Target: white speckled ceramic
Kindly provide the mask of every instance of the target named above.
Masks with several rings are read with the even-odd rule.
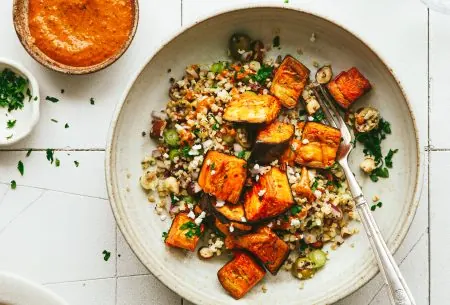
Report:
[[[0,108],[0,146],[10,145],[19,141],[28,135],[33,130],[39,119],[39,107],[40,103],[38,82],[32,74],[28,70],[18,63],[8,59],[0,58],[0,73],[6,68],[29,80],[28,85],[32,98],[30,99],[25,94],[24,107],[21,109],[8,112],[7,108]],[[12,128],[7,128],[7,121],[16,119],[16,125]],[[35,96],[38,99],[34,100]]]
[[[4,272],[0,272],[0,304],[5,305],[69,305],[67,302],[46,288],[13,274]]]
[[[362,157],[361,147],[352,152],[351,163],[368,198],[378,194],[385,205],[374,213],[390,249],[396,250],[403,239],[413,218],[418,202],[422,170],[415,123],[410,107],[401,87],[385,63],[362,41],[346,30],[332,22],[309,13],[280,7],[254,7],[219,14],[184,30],[160,49],[131,84],[119,105],[112,121],[106,158],[106,170],[107,184],[112,207],[119,226],[136,254],[152,273],[175,292],[197,304],[328,304],[334,302],[359,288],[379,271],[364,231],[349,239],[336,251],[330,251],[328,264],[312,280],[304,281],[304,289],[299,289],[300,282],[286,272],[280,271],[277,277],[267,274],[263,282],[268,289],[267,293],[262,293],[260,284],[241,300],[236,301],[226,294],[217,280],[216,272],[227,261],[227,257],[206,261],[197,259],[195,254],[166,248],[161,239],[161,233],[168,230],[171,221],[162,222],[154,212],[137,180],[142,173],[140,162],[155,146],[147,137],[142,137],[141,132],[150,128],[150,111],[163,109],[168,99],[169,77],[182,77],[184,68],[191,63],[207,64],[226,58],[227,42],[230,35],[237,31],[247,32],[251,37],[270,43],[276,33],[281,37],[281,49],[272,50],[268,56],[292,54],[309,67],[314,75],[313,61],[321,64],[332,63],[335,72],[357,66],[373,85],[373,90],[358,102],[358,106],[372,105],[380,109],[383,116],[392,123],[392,134],[385,142],[384,149],[399,148],[399,153],[394,156],[394,168],[390,172],[390,178],[375,184],[359,174],[358,165]],[[316,42],[310,42],[312,32],[316,33]],[[173,73],[166,73],[170,67]]]

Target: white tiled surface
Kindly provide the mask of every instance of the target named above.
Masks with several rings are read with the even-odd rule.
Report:
[[[42,119],[33,135],[10,150],[0,151],[0,268],[15,272],[42,283],[75,305],[107,305],[182,304],[181,298],[158,282],[137,259],[118,230],[108,204],[104,179],[104,147],[111,114],[130,78],[161,43],[181,27],[218,10],[258,3],[270,3],[283,4],[284,1],[234,0],[223,1],[201,0],[173,0],[157,1],[141,0],[138,32],[129,50],[119,61],[106,70],[87,76],[75,77],[63,76],[41,67],[27,55],[16,38],[12,25],[11,1],[3,1],[0,10],[0,56],[20,61],[32,71],[40,81],[42,98],[47,95],[59,97],[61,102],[55,104],[42,102]],[[350,0],[290,0],[288,6],[303,8],[328,16],[357,33],[387,60],[405,87],[415,111],[423,145],[430,145],[432,151],[428,151],[430,173],[428,182],[428,164],[421,203],[408,235],[395,256],[416,298],[417,304],[447,304],[450,296],[449,285],[450,230],[447,224],[450,211],[446,193],[450,160],[450,138],[448,134],[448,115],[450,111],[447,70],[450,65],[450,17],[428,12],[419,0],[386,0],[372,1]],[[386,292],[379,275],[361,289],[337,303],[343,305],[387,304]],[[45,148],[56,148],[55,156],[61,160],[61,167],[50,165],[45,156]],[[21,178],[16,168],[19,159],[25,163],[25,175]],[[101,252],[106,249],[111,252],[111,257],[106,263]],[[14,178],[18,184],[17,190],[10,190],[9,183]],[[24,157],[28,148],[36,149],[29,158]],[[430,81],[431,108],[428,104],[429,76]],[[88,102],[93,96],[97,103],[93,106]],[[75,167],[74,160],[78,160],[81,166]],[[50,122],[51,118],[57,119],[59,123]],[[63,128],[66,122],[71,126],[67,129]]]

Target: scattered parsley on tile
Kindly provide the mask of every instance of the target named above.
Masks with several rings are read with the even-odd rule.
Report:
[[[93,105],[95,104],[95,102],[94,98],[91,97],[90,100],[90,104]]]
[[[69,124],[67,122],[64,127],[67,129],[68,127],[69,129]]]
[[[32,151],[32,149],[29,149],[27,152],[26,157],[29,157]]]
[[[57,157],[55,160],[55,166],[58,167],[60,166],[60,161]]]
[[[75,160],[74,163],[76,167],[79,167],[79,162]]]
[[[59,99],[54,97],[46,96],[46,100],[52,102],[52,103],[56,103],[59,102]]]
[[[55,119],[51,119],[52,122],[57,123],[58,123],[58,120]]]
[[[111,253],[109,251],[105,250],[104,249],[102,253],[104,257],[103,256],[104,261],[108,261],[111,255]]]
[[[17,187],[16,182],[15,180],[14,180],[13,179],[10,183],[11,189],[16,189],[16,185]]]
[[[24,173],[24,166],[22,161],[19,161],[17,167],[17,168],[19,171],[21,175],[22,177]]]
[[[47,149],[46,152],[46,157],[48,161],[50,161],[51,164],[53,164],[54,160],[54,150],[52,149]]]

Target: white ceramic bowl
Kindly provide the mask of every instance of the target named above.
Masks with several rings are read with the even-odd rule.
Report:
[[[8,112],[7,108],[0,108],[0,146],[4,146],[11,145],[21,140],[31,133],[31,132],[36,125],[39,119],[39,108],[40,102],[38,82],[29,70],[28,70],[20,64],[11,60],[4,58],[0,58],[0,73],[7,68],[19,75],[29,80],[28,85],[32,96],[31,101],[25,94],[24,104],[24,108]],[[7,128],[7,120],[17,120],[15,125],[12,129]],[[37,97],[36,101],[33,99]]]
[[[390,172],[390,178],[374,183],[359,174],[358,165],[362,157],[361,146],[352,153],[351,164],[368,198],[378,194],[385,205],[374,213],[383,234],[390,249],[395,251],[403,239],[413,218],[419,199],[419,187],[422,176],[421,158],[417,141],[417,132],[411,109],[402,89],[390,70],[374,51],[353,34],[332,22],[312,14],[292,9],[272,7],[255,7],[223,13],[200,22],[180,33],[161,48],[133,81],[118,106],[112,122],[106,156],[106,174],[108,191],[112,207],[119,226],[135,253],[152,273],[175,292],[197,304],[328,304],[334,302],[359,288],[377,273],[378,268],[363,229],[358,223],[353,224],[361,229],[360,234],[355,235],[336,251],[330,251],[329,260],[325,268],[311,280],[305,281],[304,289],[299,289],[299,282],[286,272],[280,271],[276,277],[267,274],[263,282],[269,290],[262,294],[260,284],[238,302],[232,299],[221,287],[215,274],[228,258],[224,257],[206,262],[197,259],[195,254],[166,248],[161,239],[161,233],[168,230],[171,221],[162,222],[154,212],[137,180],[142,173],[140,161],[151,152],[154,145],[147,137],[141,137],[141,131],[150,129],[150,111],[163,109],[168,99],[169,77],[181,77],[186,66],[193,63],[206,64],[226,58],[227,42],[232,33],[238,31],[246,32],[252,37],[270,43],[277,32],[281,37],[281,50],[272,50],[268,56],[291,53],[309,67],[314,75],[313,60],[322,64],[331,63],[335,72],[357,66],[374,86],[373,91],[357,102],[361,106],[370,104],[381,110],[383,116],[392,123],[392,133],[383,144],[384,149],[399,148],[399,153],[394,156],[394,167]],[[315,42],[309,41],[313,31],[317,38]],[[303,55],[296,54],[298,49],[302,49]],[[166,73],[170,67],[172,74]]]
[[[0,272],[0,304],[5,305],[69,305],[68,303],[48,289],[40,285],[34,283],[28,280],[13,274],[4,272]]]

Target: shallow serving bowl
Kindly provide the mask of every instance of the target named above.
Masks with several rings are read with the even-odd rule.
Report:
[[[362,231],[349,239],[335,251],[330,250],[328,264],[312,280],[304,281],[304,289],[299,289],[301,283],[288,273],[281,270],[276,277],[267,274],[263,282],[268,289],[267,293],[262,293],[260,284],[241,300],[236,301],[226,294],[218,282],[216,273],[229,257],[204,262],[196,258],[196,254],[166,248],[161,239],[161,233],[169,228],[170,220],[162,222],[154,212],[154,208],[148,201],[138,182],[142,171],[140,161],[153,150],[154,144],[146,137],[142,137],[141,132],[149,129],[151,111],[163,109],[168,100],[169,77],[180,78],[186,66],[193,63],[208,64],[227,58],[227,41],[231,34],[238,31],[247,33],[252,37],[270,44],[275,35],[280,35],[281,49],[272,49],[267,56],[291,54],[298,58],[311,69],[311,75],[315,74],[314,61],[321,64],[332,63],[335,72],[357,66],[374,86],[372,92],[359,101],[359,105],[372,105],[381,110],[382,115],[392,124],[392,133],[384,143],[384,149],[399,148],[399,153],[394,156],[394,167],[390,172],[390,178],[374,183],[359,174],[358,165],[362,157],[361,146],[352,153],[351,164],[361,183],[368,198],[378,194],[384,203],[384,207],[374,212],[382,232],[391,250],[396,250],[403,239],[413,218],[419,199],[419,187],[422,175],[421,158],[418,148],[416,127],[410,106],[399,84],[385,63],[363,42],[350,32],[330,21],[307,12],[277,7],[252,7],[223,13],[200,22],[180,33],[160,49],[132,82],[117,108],[111,126],[106,158],[107,185],[112,207],[119,226],[135,253],[150,271],[166,285],[184,297],[197,304],[328,304],[334,302],[359,288],[377,273],[377,265],[362,227],[357,223],[353,224]],[[309,41],[313,31],[317,37],[315,42]]]
[[[64,64],[54,60],[48,56],[43,52],[34,44],[34,40],[30,33],[28,25],[28,6],[29,0],[14,0],[13,5],[13,20],[16,33],[21,43],[29,54],[38,62],[46,67],[56,71],[68,74],[86,74],[95,72],[103,69],[112,64],[120,58],[128,48],[132,41],[136,32],[139,18],[139,9],[138,0],[132,0],[132,4],[134,8],[134,15],[132,27],[128,38],[120,50],[112,56],[100,63],[91,66],[77,67]]]

